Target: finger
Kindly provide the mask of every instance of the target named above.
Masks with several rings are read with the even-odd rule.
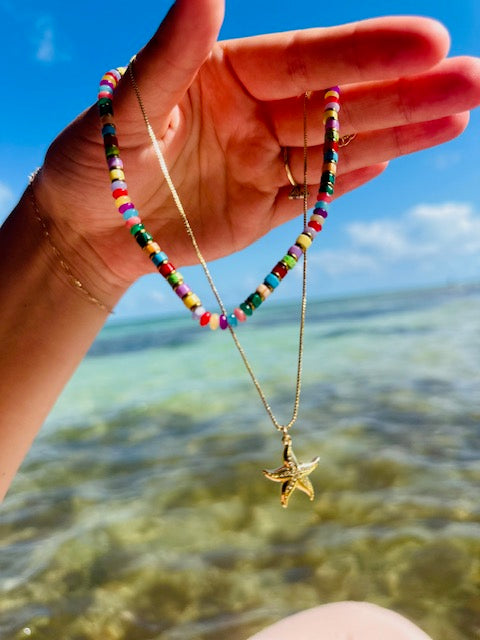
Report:
[[[372,19],[331,28],[310,29],[230,41],[220,43],[229,62],[237,77],[254,97],[261,100],[277,100],[296,96],[308,90],[318,90],[332,85],[384,80],[419,73],[433,66],[446,56],[449,44],[449,36],[444,27],[432,19],[409,17],[389,17]]]
[[[177,0],[153,37],[136,57],[134,68],[135,78],[150,118],[155,121],[158,133],[162,136],[169,123],[172,111],[185,94],[193,81],[200,67],[209,55],[216,40],[223,19],[224,0]],[[125,84],[119,87],[118,108],[126,113],[135,106],[138,111],[134,95]]]
[[[378,176],[387,168],[388,162],[363,167],[350,172],[346,172],[338,177],[335,187],[335,197],[340,196],[347,192],[355,189]],[[279,189],[275,204],[274,212],[271,224],[272,228],[278,226],[295,217],[301,215],[302,207],[301,201],[297,200],[289,200],[290,186]],[[313,206],[316,200],[316,193],[315,189],[317,185],[310,185],[309,190],[310,194],[309,199],[309,206]]]
[[[461,134],[467,126],[469,119],[469,113],[465,112],[436,120],[418,123],[372,132],[360,134],[346,147],[339,149],[338,176],[355,171],[366,165],[372,165],[379,162],[389,161],[397,157],[441,144]],[[309,150],[309,176],[321,175],[323,160],[323,146],[318,146]],[[298,148],[289,148],[289,164],[293,175],[296,179],[303,174],[303,150]],[[286,185],[288,181],[283,165],[283,161],[279,160],[277,172],[278,178],[278,185]]]
[[[423,74],[393,81],[345,86],[341,96],[340,126],[343,132],[363,132],[395,127],[417,122],[439,119],[448,115],[472,109],[480,104],[480,59],[468,57],[460,57],[443,61],[433,69]],[[266,108],[281,146],[300,146],[303,142],[303,99],[288,99],[288,100],[268,102]],[[322,91],[312,95],[308,105],[310,122],[321,122],[324,105]],[[320,144],[322,140],[322,127],[312,127],[309,136],[311,143]]]

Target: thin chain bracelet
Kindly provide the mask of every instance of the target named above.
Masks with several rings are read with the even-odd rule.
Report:
[[[41,171],[38,167],[29,177],[29,184],[27,188],[36,219],[42,228],[43,234],[50,246],[52,251],[66,275],[71,285],[82,293],[86,299],[87,299],[105,312],[113,314],[113,310],[96,298],[73,273],[69,265],[61,251],[57,248],[53,241],[49,230],[45,221],[41,215],[34,191],[33,184],[37,175]]]

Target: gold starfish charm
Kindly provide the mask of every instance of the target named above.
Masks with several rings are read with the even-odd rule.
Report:
[[[292,449],[292,441],[290,436],[285,433],[282,439],[284,446],[283,455],[284,465],[274,470],[263,470],[264,475],[270,480],[283,483],[281,491],[281,503],[284,508],[288,507],[288,502],[291,494],[297,488],[307,494],[311,501],[314,499],[314,490],[308,476],[317,466],[319,461],[319,457],[315,457],[311,462],[305,463],[299,463]]]

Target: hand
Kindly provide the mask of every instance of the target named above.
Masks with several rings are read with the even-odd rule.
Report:
[[[309,103],[310,178],[316,186],[321,172],[323,127],[320,123],[324,88],[338,83],[342,88],[341,133],[358,132],[358,138],[341,153],[335,194],[340,195],[379,175],[391,158],[446,141],[462,132],[468,121],[467,111],[480,101],[479,62],[469,58],[445,59],[449,36],[437,22],[421,18],[383,18],[337,27],[254,37],[216,43],[224,9],[222,0],[178,0],[152,40],[137,56],[135,75],[150,119],[163,148],[172,175],[204,255],[208,261],[241,249],[299,212],[299,203],[287,199],[289,189],[280,147],[290,146],[290,161],[294,175],[301,179],[303,133],[302,106],[304,90],[315,91]],[[97,112],[95,106],[66,129],[51,146],[36,191],[43,212],[49,215],[57,238],[61,238],[80,278],[89,283],[104,281],[104,287],[126,289],[136,278],[154,268],[124,228],[111,197]],[[195,256],[160,170],[127,74],[115,94],[114,105],[119,142],[130,194],[148,229],[177,266],[195,262]],[[105,290],[98,295],[105,301]]]

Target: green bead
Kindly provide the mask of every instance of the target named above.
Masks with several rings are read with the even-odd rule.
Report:
[[[167,281],[168,281],[170,285],[175,286],[179,284],[183,283],[183,279],[182,275],[178,272],[174,271],[167,277]]]
[[[249,298],[245,301],[255,309],[257,308],[261,305],[263,301],[260,295],[260,294],[256,293],[256,292],[247,297]]]
[[[105,147],[105,154],[107,158],[113,157],[117,157],[120,155],[120,151],[117,145],[109,145]]]
[[[297,262],[296,258],[288,254],[282,258],[282,262],[285,263],[288,269],[292,269],[296,264]]]
[[[130,230],[130,232],[133,236],[137,236],[135,235],[145,229],[143,223],[138,223],[140,224],[133,225]]]
[[[135,238],[140,247],[143,248],[148,244],[148,242],[153,240],[153,237],[144,229],[134,236],[136,237]]]
[[[246,301],[239,305],[240,309],[248,316],[252,316],[253,312],[253,310],[249,303]]]
[[[113,115],[113,103],[111,99],[105,98],[103,98],[98,101],[98,108],[100,116],[107,115]]]

